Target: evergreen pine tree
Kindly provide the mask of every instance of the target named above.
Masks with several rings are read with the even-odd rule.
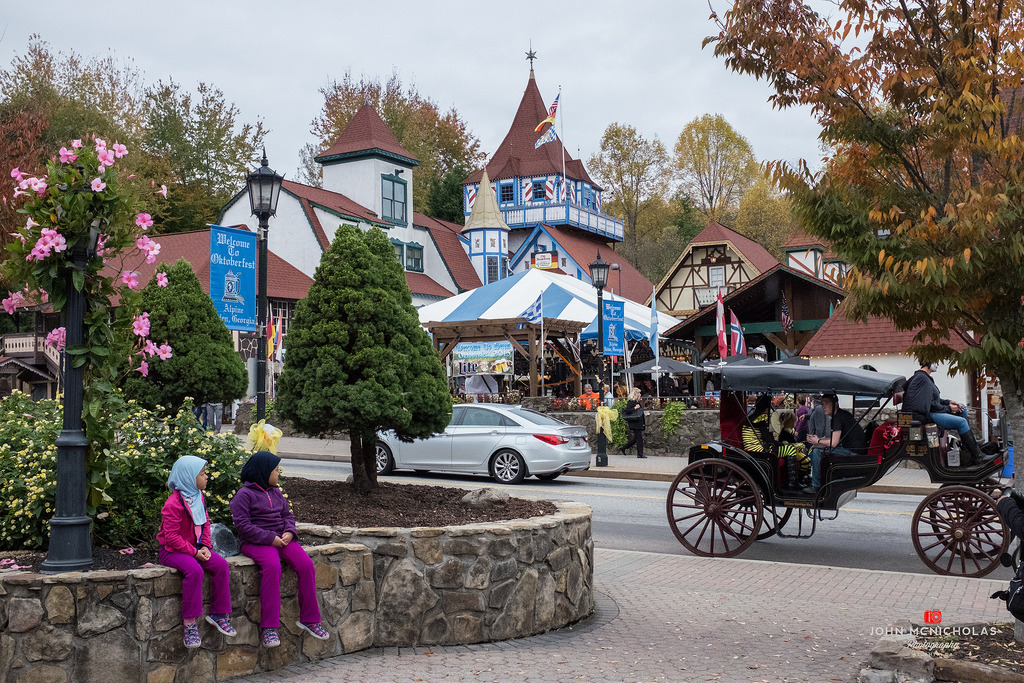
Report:
[[[136,371],[131,372],[123,384],[126,395],[149,407],[159,404],[173,408],[180,406],[186,397],[192,397],[197,405],[205,403],[229,402],[242,397],[247,389],[248,378],[244,362],[235,350],[231,334],[219,316],[210,297],[205,293],[189,262],[183,259],[166,270],[169,285],[160,288],[155,277],[142,292],[142,311],[149,311],[150,337],[157,345],[166,343],[172,347],[173,355],[170,359],[150,361],[148,377],[143,377]]]
[[[403,440],[427,436],[446,428],[452,411],[445,372],[428,335],[420,326],[402,268],[386,235],[377,228],[365,233],[354,227],[341,225],[329,250],[323,255],[307,297],[298,303],[285,343],[286,365],[279,381],[276,410],[304,434],[318,435],[345,430],[350,434],[355,488],[364,493],[376,487],[375,443],[377,430],[394,430]]]

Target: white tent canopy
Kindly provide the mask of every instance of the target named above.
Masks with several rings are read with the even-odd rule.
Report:
[[[455,322],[494,319],[520,318],[543,291],[543,318],[585,322],[595,332],[582,334],[583,338],[596,337],[597,291],[590,283],[565,275],[550,273],[536,268],[420,308],[418,312],[421,324],[432,322]],[[649,339],[651,321],[651,310],[648,306],[610,293],[604,293],[604,300],[625,301],[625,327],[627,339]],[[658,312],[659,335],[663,335],[679,322],[675,317]]]

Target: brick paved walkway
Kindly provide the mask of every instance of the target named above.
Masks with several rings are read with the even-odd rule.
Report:
[[[599,593],[595,616],[572,629],[509,642],[462,647],[375,649],[241,679],[248,682],[403,681],[552,682],[556,681],[785,682],[854,681],[862,662],[879,637],[870,632],[903,618],[921,623],[924,610],[942,609],[944,626],[1002,620],[1008,613],[988,595],[1005,582],[731,559],[714,559],[624,551],[596,550],[595,585]]]

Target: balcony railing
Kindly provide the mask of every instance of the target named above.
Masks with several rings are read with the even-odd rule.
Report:
[[[47,360],[52,363],[51,367],[55,372],[59,372],[61,352],[53,347],[46,347],[44,336],[31,333],[11,333],[0,336],[0,355],[21,359],[35,365],[44,364]]]
[[[723,286],[705,287],[694,288],[694,294],[698,309],[716,303],[718,292],[721,291],[723,298],[737,287],[729,285],[721,285]]]
[[[568,201],[563,202],[545,201],[519,205],[505,205],[501,207],[505,221],[512,228],[524,227],[541,223],[553,225],[570,225],[618,241],[624,240],[624,227],[622,222],[605,214],[590,208],[572,204]]]

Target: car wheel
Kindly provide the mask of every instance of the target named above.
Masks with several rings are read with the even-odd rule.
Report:
[[[551,481],[557,479],[563,472],[553,472],[555,473],[541,474],[536,475],[539,480],[547,481]]]
[[[525,462],[519,454],[510,450],[501,450],[492,457],[490,469],[491,475],[497,482],[505,484],[520,484],[527,475],[527,470]]]
[[[376,464],[376,470],[378,475],[390,475],[394,469],[394,460],[393,455],[389,447],[385,443],[377,441],[375,452]]]

